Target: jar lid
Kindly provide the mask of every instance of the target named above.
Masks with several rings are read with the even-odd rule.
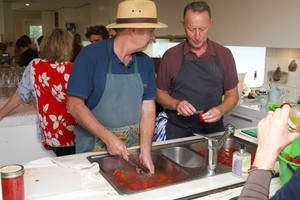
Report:
[[[22,165],[16,164],[10,164],[12,165],[7,165],[0,167],[0,171],[2,179],[3,178],[14,178],[20,176],[24,174],[24,167]]]

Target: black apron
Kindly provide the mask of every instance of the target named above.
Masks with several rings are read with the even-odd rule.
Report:
[[[171,93],[171,96],[176,99],[182,100],[186,100],[194,106],[198,110],[202,110],[206,112],[212,108],[222,104],[223,86],[223,72],[217,56],[214,57],[214,61],[191,61],[185,60],[184,51],[183,47],[182,56],[182,64]],[[203,122],[199,119],[199,115],[194,115],[187,117],[181,115],[177,115],[177,110],[166,110],[168,118],[168,122],[166,126],[166,139],[172,139],[190,136],[193,136],[194,132],[205,134],[224,131],[223,116],[218,122],[212,123],[207,123]]]

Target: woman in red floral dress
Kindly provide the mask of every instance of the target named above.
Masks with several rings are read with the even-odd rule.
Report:
[[[72,49],[73,35],[69,31],[59,28],[54,28],[46,34],[41,44],[40,51],[40,58],[34,59],[31,63],[31,77],[35,93],[37,98],[38,116],[41,126],[44,138],[46,144],[50,146],[54,153],[58,156],[66,155],[75,153],[75,135],[76,123],[73,117],[68,112],[66,107],[67,99],[67,84],[73,63],[69,62],[72,57]]]

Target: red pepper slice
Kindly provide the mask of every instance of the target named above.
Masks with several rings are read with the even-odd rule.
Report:
[[[200,121],[204,121],[203,116],[202,117],[203,113],[200,113],[199,116]]]
[[[115,173],[114,171],[114,176],[116,176],[117,177],[122,175],[122,173],[118,171],[116,171]]]
[[[146,181],[142,183],[142,186],[144,189],[152,187],[150,186],[152,185],[148,182]]]
[[[133,190],[139,190],[140,188],[140,186],[138,184],[134,183],[129,185]]]

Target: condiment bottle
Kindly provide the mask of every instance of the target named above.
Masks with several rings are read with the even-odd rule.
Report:
[[[2,186],[3,200],[23,200],[25,199],[24,190],[24,180],[23,176],[24,172],[24,168],[22,165],[14,164],[10,164],[12,165],[7,165],[0,167]]]
[[[294,130],[299,131],[300,129],[300,105],[296,105],[292,106],[290,110],[289,115],[288,123],[290,130]]]
[[[246,153],[246,149],[244,145],[245,144],[239,144],[240,146],[240,148],[238,152],[234,152],[233,155],[232,168],[232,172],[234,176],[238,177],[242,177],[246,178],[248,176],[248,172],[247,172],[251,165],[251,154],[247,152]]]

